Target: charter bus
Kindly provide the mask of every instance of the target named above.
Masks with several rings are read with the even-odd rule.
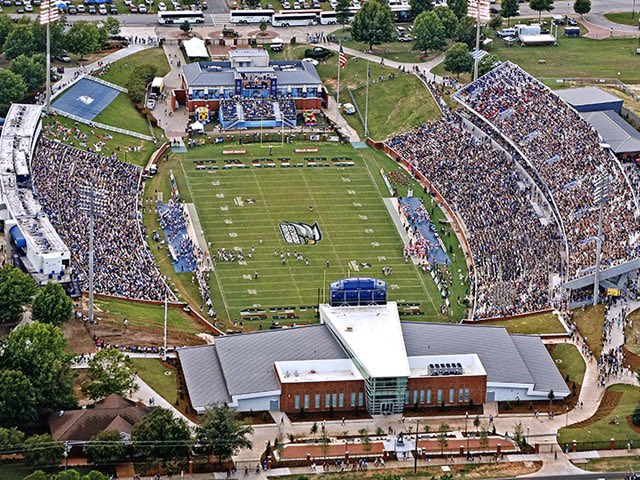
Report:
[[[273,15],[272,18],[272,25],[275,27],[302,26],[309,25],[314,25],[318,24],[320,12],[320,10],[296,10],[292,11],[282,11]]]
[[[158,13],[158,23],[163,25],[170,24],[183,24],[185,21],[189,23],[195,23],[197,24],[204,23],[204,14],[200,9],[195,11],[164,11]]]
[[[258,24],[262,22],[270,23],[275,12],[273,10],[265,9],[261,9],[257,10],[230,10],[230,23],[241,24]]]
[[[388,6],[396,18],[394,19],[399,22],[405,22],[409,21],[410,5],[406,4],[397,4],[393,5]]]
[[[320,24],[325,25],[333,25],[337,24],[337,13],[334,11],[321,11],[320,16]]]

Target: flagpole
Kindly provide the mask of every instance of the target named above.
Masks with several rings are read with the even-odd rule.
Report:
[[[476,81],[478,77],[479,57],[480,33],[480,4],[481,0],[476,0],[477,11],[476,14],[476,33],[475,52],[474,65],[473,80]]]
[[[365,107],[365,117],[364,134],[365,138],[368,137],[368,106],[369,90],[370,68],[370,62],[368,58],[367,63],[367,80],[366,84]]]
[[[339,112],[340,108],[340,75],[341,67],[340,52],[342,48],[342,40],[340,40],[339,47],[339,52],[337,64],[338,71],[337,72],[337,94],[336,98],[338,109]]]

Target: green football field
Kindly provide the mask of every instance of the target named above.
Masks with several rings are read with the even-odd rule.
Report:
[[[330,282],[350,276],[373,276],[388,281],[390,300],[418,305],[420,314],[402,317],[418,320],[447,320],[447,316],[440,314],[442,300],[430,276],[422,273],[411,263],[405,263],[402,256],[402,241],[382,200],[389,195],[382,182],[379,163],[380,153],[369,149],[357,150],[344,145],[307,143],[274,148],[271,159],[276,167],[256,167],[251,161],[268,156],[268,149],[258,145],[223,147],[248,151],[244,154],[222,155],[222,147],[209,146],[193,149],[183,156],[181,165],[207,241],[211,243],[210,252],[213,257],[219,249],[244,251],[244,261],[217,262],[211,285],[218,317],[244,322],[245,328],[268,327],[273,320],[283,323],[303,323],[315,320],[315,306],[325,293]],[[280,225],[284,222],[300,222],[312,226],[317,224],[322,238],[314,244],[286,244]],[[295,147],[316,147],[320,151],[313,153],[295,153]],[[317,158],[331,166],[308,166],[309,158]],[[231,159],[247,167],[222,168]],[[393,267],[393,274],[386,277],[381,274],[384,266]],[[304,255],[305,260],[295,258],[296,253]]]

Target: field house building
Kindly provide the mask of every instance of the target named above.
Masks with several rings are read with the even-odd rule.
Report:
[[[539,336],[511,335],[502,327],[416,322],[401,322],[395,301],[380,305],[344,306],[320,305],[320,324],[218,337],[213,345],[179,348],[178,355],[192,406],[200,414],[210,405],[224,403],[239,411],[257,411],[278,410],[290,413],[304,411],[345,411],[365,409],[371,414],[400,413],[407,407],[429,408],[447,406],[479,405],[489,401],[546,400],[552,389],[556,398],[565,398],[570,392]]]
[[[312,63],[296,60],[270,61],[268,52],[263,49],[236,49],[229,53],[228,61],[217,61],[197,62],[184,65],[181,77],[182,89],[175,92],[177,102],[186,105],[189,112],[193,112],[199,107],[206,107],[212,111],[219,111],[223,100],[237,99],[271,101],[289,99],[293,101],[297,111],[306,109],[317,110],[321,109],[326,96],[320,77]]]

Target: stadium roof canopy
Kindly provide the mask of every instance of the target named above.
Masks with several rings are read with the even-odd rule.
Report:
[[[636,130],[614,111],[608,109],[607,111],[589,112],[582,113],[583,118],[587,121],[598,131],[604,142],[610,146],[614,153],[619,154],[640,152],[640,133]]]
[[[612,110],[619,112],[624,100],[596,87],[581,87],[579,88],[560,89],[555,92],[560,98],[580,112],[589,111]]]

